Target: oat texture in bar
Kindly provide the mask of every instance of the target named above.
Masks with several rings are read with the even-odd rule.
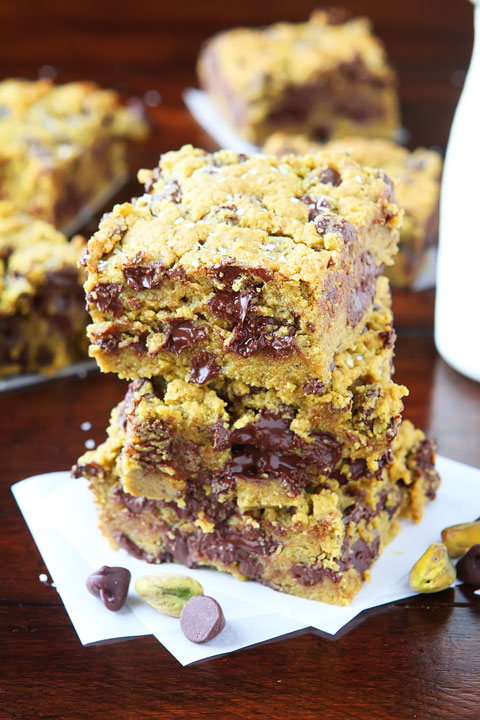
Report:
[[[0,377],[21,373],[53,373],[61,368],[86,357],[87,351],[86,331],[87,319],[83,289],[84,273],[77,268],[77,264],[84,250],[85,244],[83,238],[77,237],[69,243],[63,234],[47,223],[15,212],[11,204],[3,200],[0,204]]]
[[[146,187],[142,197],[117,207],[104,218],[97,233],[90,239],[84,261],[88,274],[85,290],[92,323],[89,327],[90,353],[103,369],[127,378],[176,375],[199,385],[219,377],[269,389],[328,382],[336,353],[347,347],[362,332],[376,292],[377,280],[385,265],[392,264],[397,247],[400,216],[390,182],[380,170],[362,168],[345,153],[320,152],[314,155],[282,159],[266,156],[247,156],[225,151],[210,154],[187,145],[179,151],[166,153],[154,171],[140,171],[139,177]]]
[[[354,134],[363,136],[391,138],[399,127],[398,101],[395,75],[387,62],[383,45],[373,34],[368,20],[361,18],[347,20],[345,15],[338,11],[316,11],[308,22],[297,24],[280,23],[261,29],[238,28],[222,32],[205,43],[199,58],[198,73],[201,85],[208,91],[218,108],[234,128],[247,140],[261,144],[271,132],[303,133],[322,141]]]
[[[413,284],[423,268],[430,249],[436,245],[438,233],[438,210],[442,161],[440,156],[437,152],[423,148],[417,148],[412,152],[391,141],[353,137],[331,142],[323,145],[309,139],[303,135],[298,136],[275,133],[265,143],[264,152],[282,157],[292,153],[301,155],[317,152],[322,148],[334,151],[346,151],[360,164],[384,170],[393,182],[397,203],[405,211],[400,233],[399,251],[392,266],[386,268],[385,272],[395,286],[407,287]]]
[[[127,177],[126,139],[143,139],[147,130],[144,120],[137,110],[121,105],[119,95],[113,91],[100,89],[96,84],[89,82],[74,82],[63,85],[54,85],[48,80],[33,81],[12,79],[0,82],[0,198],[12,201],[17,209],[49,222],[61,229],[71,225],[78,214],[101,198],[105,199],[110,188],[117,188]]]

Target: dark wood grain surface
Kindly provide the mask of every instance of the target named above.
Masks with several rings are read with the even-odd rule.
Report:
[[[161,645],[150,637],[92,647],[81,647],[55,589],[39,581],[44,565],[10,493],[10,485],[29,475],[68,468],[84,449],[83,420],[93,423],[89,437],[102,442],[110,409],[122,397],[126,385],[115,378],[94,373],[83,379],[61,380],[0,396],[0,719],[195,718],[313,718],[360,720],[463,720],[480,718],[480,598],[462,587],[432,596],[416,597],[373,611],[335,641],[307,631],[183,669]],[[307,0],[222,2],[58,2],[0,1],[0,75],[36,77],[42,65],[54,66],[60,81],[89,78],[141,98],[149,89],[160,92],[164,101],[150,111],[154,131],[149,142],[135,153],[131,166],[153,166],[160,152],[188,142],[213,149],[213,143],[189,116],[181,101],[181,89],[195,82],[194,64],[201,42],[216,30],[236,24],[263,24],[279,19],[301,20],[316,4]],[[370,15],[399,72],[404,124],[410,132],[410,143],[444,146],[472,47],[472,8],[466,0],[406,0],[396,3],[380,0],[344,2],[354,12]],[[394,296],[397,330],[396,379],[411,388],[404,414],[435,436],[441,454],[480,467],[480,386],[458,375],[437,356],[432,339],[434,294],[399,292]]]

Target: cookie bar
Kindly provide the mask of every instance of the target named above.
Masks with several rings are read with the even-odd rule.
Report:
[[[377,280],[385,264],[391,264],[396,250],[400,215],[389,182],[379,170],[363,169],[345,153],[325,153],[282,160],[274,157],[239,155],[225,150],[212,154],[188,146],[162,156],[155,171],[140,171],[139,179],[146,184],[144,196],[116,208],[101,222],[99,231],[90,239],[84,261],[88,274],[85,290],[93,324],[89,325],[90,351],[103,371],[112,371],[127,379],[182,373],[190,382],[201,384],[217,376],[267,388],[328,382],[335,353],[348,346],[362,331],[376,291]]]
[[[125,434],[121,460],[124,489],[131,494],[162,500],[181,499],[189,483],[225,483],[234,486],[240,507],[250,503],[251,494],[269,504],[272,494],[296,495],[305,486],[316,487],[319,472],[330,474],[336,472],[347,478],[368,472],[374,474],[390,460],[390,451],[403,408],[402,398],[408,391],[391,380],[394,334],[392,329],[386,278],[381,278],[379,292],[363,333],[346,351],[337,354],[330,382],[323,389],[318,383],[304,390],[292,386],[277,390],[251,387],[240,381],[227,381],[217,378],[202,386],[179,379],[138,379],[131,384],[122,408]],[[271,482],[256,482],[264,476]]]
[[[346,151],[360,164],[384,170],[393,181],[397,203],[405,211],[400,233],[399,250],[393,266],[386,268],[386,273],[394,285],[401,287],[407,287],[413,284],[423,267],[429,249],[436,244],[438,232],[438,209],[442,160],[437,152],[423,148],[418,148],[411,152],[393,142],[387,140],[352,137],[322,145],[311,140],[304,136],[290,136],[283,133],[275,133],[265,143],[264,152],[282,157],[291,153],[298,154],[306,154],[318,151],[322,148],[337,151]]]
[[[87,319],[82,283],[84,279],[83,273],[76,268],[85,246],[83,238],[75,237],[70,244],[63,234],[56,230],[50,224],[13,212],[12,204],[0,201],[0,377],[17,373],[38,372],[49,374],[86,356],[87,351],[86,332]]]
[[[228,483],[201,482],[199,478],[191,481],[181,499],[159,500],[133,495],[125,491],[122,460],[122,452],[125,436],[123,413],[116,409],[112,415],[112,425],[106,442],[80,459],[73,473],[89,480],[98,507],[100,528],[115,548],[122,547],[135,556],[153,563],[177,561],[191,567],[206,566],[229,572],[241,579],[253,579],[281,591],[316,600],[343,605],[349,604],[360,588],[376,558],[398,530],[397,518],[401,515],[417,520],[425,502],[435,497],[439,480],[434,468],[434,452],[432,444],[406,420],[400,427],[393,448],[395,474],[387,464],[373,476],[365,471],[346,477],[319,469],[317,485],[299,488],[293,495],[272,487],[268,496],[251,492],[246,504],[239,484],[236,490]],[[260,489],[273,482],[258,477],[245,482]]]
[[[140,115],[129,108],[121,106],[119,96],[114,91],[102,90],[92,82],[76,82],[55,86],[49,81],[7,80],[0,83],[0,198],[12,201],[18,210],[49,222],[66,231],[80,212],[107,200],[108,196],[127,178],[126,139],[140,139],[146,134],[146,125]]]
[[[316,11],[308,22],[297,24],[279,23],[263,29],[238,28],[220,33],[206,43],[199,56],[198,71],[200,83],[232,126],[249,141],[260,144],[273,132],[305,133],[322,141],[354,134],[371,137],[392,137],[399,125],[398,103],[395,74],[387,63],[383,46],[372,33],[369,21],[364,18],[346,20],[337,12]]]

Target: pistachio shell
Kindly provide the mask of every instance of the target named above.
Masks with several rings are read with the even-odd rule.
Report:
[[[451,586],[455,580],[456,575],[454,566],[450,559],[446,546],[442,543],[433,543],[416,563],[413,567],[410,573],[410,585],[416,591],[422,593],[429,593],[438,592]]]
[[[441,533],[442,539],[448,550],[450,557],[455,558],[464,555],[473,545],[480,544],[480,521],[475,521],[456,525],[445,528]]]
[[[140,578],[136,581],[135,588],[138,594],[157,610],[164,614],[175,617],[179,617],[184,605],[194,596],[199,595],[203,595],[203,587],[196,581],[192,578],[184,575],[165,573],[166,574],[151,575]]]

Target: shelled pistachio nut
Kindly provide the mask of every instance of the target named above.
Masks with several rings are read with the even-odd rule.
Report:
[[[416,563],[413,567],[410,573],[410,585],[416,591],[422,593],[432,593],[441,591],[451,586],[455,580],[456,575],[454,566],[450,559],[446,546],[442,543],[433,543]]]
[[[452,526],[446,528],[441,532],[442,539],[448,550],[450,557],[455,558],[459,557],[465,554],[472,546],[480,543],[480,520],[475,522],[465,523]]]
[[[136,581],[135,588],[138,594],[157,610],[164,614],[175,617],[179,617],[185,603],[194,596],[203,595],[203,587],[196,581],[192,578],[184,575],[167,573],[147,576],[140,578]]]

